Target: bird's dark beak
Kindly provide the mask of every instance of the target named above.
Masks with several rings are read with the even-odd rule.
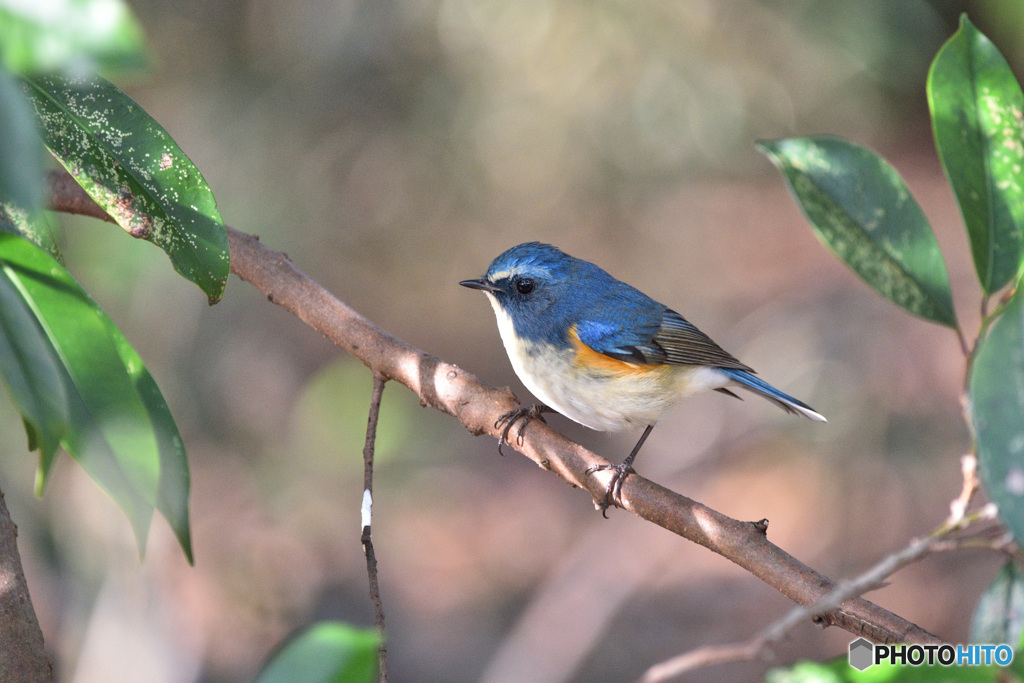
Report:
[[[481,290],[487,292],[496,293],[501,291],[500,287],[496,286],[485,279],[481,278],[477,279],[472,279],[459,282],[460,285],[471,289]]]

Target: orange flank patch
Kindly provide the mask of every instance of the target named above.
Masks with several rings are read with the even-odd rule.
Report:
[[[601,372],[610,375],[641,375],[662,370],[666,367],[661,365],[633,363],[617,359],[599,352],[593,349],[581,341],[574,327],[569,329],[569,338],[575,350],[574,364],[580,367]]]

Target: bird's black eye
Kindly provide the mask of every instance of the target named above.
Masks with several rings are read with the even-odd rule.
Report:
[[[515,281],[514,285],[517,292],[522,295],[526,295],[534,290],[535,284],[533,280],[529,278],[520,278]]]

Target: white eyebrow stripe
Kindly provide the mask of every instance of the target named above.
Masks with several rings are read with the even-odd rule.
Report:
[[[493,273],[488,276],[487,280],[492,283],[520,274],[525,274],[531,276],[538,276],[545,277],[551,274],[549,269],[531,265],[525,268],[521,267],[515,267],[505,270]]]

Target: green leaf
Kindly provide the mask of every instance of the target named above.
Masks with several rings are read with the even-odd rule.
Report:
[[[108,332],[144,406],[152,425],[159,452],[159,484],[155,505],[171,526],[190,564],[193,563],[188,506],[190,491],[190,477],[184,444],[170,411],[156,383],[138,355],[117,327],[104,314],[103,318],[107,326]]]
[[[1024,209],[1024,93],[1005,60],[996,48],[964,15],[959,30],[942,48],[933,62],[928,75],[927,90],[936,144],[942,164],[956,196],[969,236],[975,267],[984,292],[990,294],[1002,288],[1018,273],[1021,263]]]
[[[61,256],[51,216],[46,210],[42,209],[32,212],[21,208],[12,202],[0,202],[0,231],[6,232],[24,237],[45,250],[60,261]]]
[[[177,273],[198,285],[207,295],[211,305],[221,298],[229,271],[229,255],[226,231],[209,188],[199,171],[160,125],[117,87],[97,76],[74,79],[53,75],[27,79],[25,90],[35,107],[46,146],[96,202],[131,235],[153,242],[168,254]]]
[[[116,71],[139,71],[147,66],[148,59],[143,46],[143,32],[122,0],[47,0],[43,2],[0,0],[0,62],[13,72],[24,74],[63,70],[100,70],[108,73]]]
[[[181,441],[162,396],[145,367],[112,322],[54,258],[28,241],[6,233],[0,233],[0,268],[33,313],[57,362],[67,392],[69,427],[61,443],[99,485],[107,491],[129,518],[141,550],[145,543],[154,506],[166,516],[190,559],[187,507],[188,491],[187,463]],[[40,490],[45,483],[50,463],[43,459],[38,484]]]
[[[957,325],[946,268],[933,233],[921,209],[894,168],[872,151],[842,139],[831,137],[808,137],[757,143],[759,147],[783,173],[791,191],[821,241],[866,282],[887,298],[918,316],[955,329]]]
[[[254,683],[355,683],[376,681],[377,651],[379,640],[376,631],[369,629],[359,629],[341,622],[319,622],[286,643],[266,664]]]
[[[33,110],[19,84],[0,68],[0,230],[24,236],[60,259],[59,247],[43,206],[44,187],[42,158],[44,149],[36,128]]]
[[[41,470],[48,470],[69,425],[69,411],[66,388],[56,355],[44,331],[5,267],[0,267],[0,371],[23,418],[29,435],[30,450],[40,449]]]
[[[969,642],[998,644],[1003,643],[1016,645],[1024,632],[1024,577],[1012,560],[1006,563],[993,581],[980,598],[972,620]]]
[[[968,390],[971,424],[977,448],[981,478],[988,496],[998,507],[1000,516],[1015,538],[1024,540],[1024,418],[1024,336],[1024,297],[1019,289],[999,317],[994,321],[981,341],[971,363]]]
[[[42,166],[43,148],[35,127],[32,109],[15,80],[0,68],[0,205],[12,204],[24,211],[31,212],[41,207],[43,195],[43,185]]]
[[[70,427],[62,444],[127,513],[141,546],[145,540],[158,486],[159,464],[156,443],[146,415],[119,355],[109,336],[103,314],[89,297],[54,259],[26,240],[0,233],[0,266],[32,310],[45,333],[55,356],[59,359],[63,382],[68,389]],[[44,485],[48,471],[40,473],[40,485]]]
[[[36,128],[33,110],[19,84],[0,67],[0,230],[23,235],[59,258],[59,250],[55,236],[43,206],[44,189],[42,160],[44,149]]]

